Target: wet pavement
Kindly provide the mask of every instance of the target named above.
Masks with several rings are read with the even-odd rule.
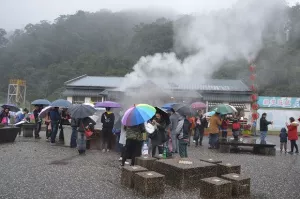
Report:
[[[26,199],[61,198],[67,199],[76,198],[92,198],[115,199],[144,198],[135,194],[132,190],[125,188],[120,185],[120,170],[119,155],[114,152],[103,153],[99,151],[88,151],[85,156],[79,156],[76,150],[61,146],[52,146],[43,139],[37,141],[32,138],[17,137],[16,142],[11,144],[0,144],[0,198]],[[242,173],[251,177],[251,198],[283,198],[296,199],[300,198],[300,155],[293,155],[277,152],[276,157],[264,156],[249,154],[221,154],[213,150],[208,150],[206,145],[201,147],[190,146],[188,150],[189,157],[200,159],[210,158],[217,159],[227,162],[241,164]],[[165,194],[158,198],[173,199],[189,199],[198,198],[199,191],[190,191],[182,192],[167,185]],[[268,136],[268,141],[278,144],[278,136]]]

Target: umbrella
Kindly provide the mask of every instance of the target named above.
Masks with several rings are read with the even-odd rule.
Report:
[[[189,116],[196,115],[196,111],[188,105],[184,104],[175,104],[171,107],[173,107],[175,111],[179,113],[180,115],[185,116]]]
[[[156,111],[156,113],[159,113],[162,117],[166,123],[166,125],[169,125],[170,123],[169,114],[161,108],[157,107],[155,107]]]
[[[126,126],[133,126],[141,124],[149,120],[155,115],[156,111],[156,110],[154,107],[147,104],[137,104],[139,105],[135,105],[127,110],[124,114],[124,115],[122,119],[122,124]]]
[[[208,116],[209,116],[209,117],[215,114],[217,112],[213,111],[210,111],[212,112],[208,112],[203,115]]]
[[[82,119],[90,116],[93,116],[96,111],[96,109],[88,105],[84,105],[80,104],[82,105],[75,105],[71,106],[68,110],[72,118],[78,119]]]
[[[191,104],[191,107],[197,110],[204,109],[208,106],[204,103],[202,102],[195,102]]]
[[[176,104],[179,104],[177,103],[166,103],[168,104],[164,104],[161,108],[163,108],[169,110],[174,107],[171,107]]]
[[[229,114],[235,112],[229,105],[224,104],[220,104],[218,105],[213,109],[214,111],[219,113],[222,114]]]
[[[235,107],[231,106],[233,105],[227,105],[232,108],[234,112],[238,112]]]
[[[50,110],[52,110],[50,109],[54,107],[48,106],[44,108],[43,108],[39,114],[40,119],[41,118],[45,118]]]
[[[95,107],[110,108],[121,108],[121,105],[118,103],[111,101],[104,101],[102,102],[97,102],[95,105]]]
[[[66,100],[62,99],[60,99],[53,101],[50,105],[50,106],[55,107],[66,108],[70,108],[68,107],[72,106],[72,103]]]
[[[83,103],[83,105],[88,105],[92,107],[95,107],[94,104],[90,103]]]
[[[46,105],[47,106],[51,104],[51,102],[46,99],[38,99],[36,100],[35,100],[30,104],[35,105]]]
[[[11,110],[9,111],[16,112],[20,111],[20,110],[16,105],[12,104],[3,104],[1,107],[4,109],[8,108],[9,109]]]

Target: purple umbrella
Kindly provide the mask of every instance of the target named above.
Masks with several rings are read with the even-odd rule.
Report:
[[[121,105],[118,103],[111,101],[105,101],[101,102],[97,102],[95,105],[96,108],[121,108]]]
[[[1,107],[4,109],[8,108],[9,110],[13,112],[17,112],[21,110],[15,105],[13,104],[3,104]]]

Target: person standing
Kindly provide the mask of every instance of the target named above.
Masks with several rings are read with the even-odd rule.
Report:
[[[265,140],[267,135],[268,129],[268,125],[273,124],[273,122],[269,121],[267,121],[266,116],[267,118],[267,114],[265,113],[263,113],[260,119],[260,135],[261,143],[263,144],[267,142]]]
[[[299,153],[298,147],[296,143],[296,142],[298,139],[298,134],[297,129],[299,125],[292,116],[291,118],[290,116],[289,121],[290,119],[290,124],[286,123],[286,125],[288,129],[288,139],[290,140],[291,144],[291,151],[287,153],[292,154],[293,154],[294,150],[294,148],[296,149],[295,153]]]
[[[227,133],[229,121],[226,115],[225,118],[222,122],[221,127],[222,134],[222,138],[227,138]]]
[[[111,143],[112,137],[112,132],[114,125],[115,121],[115,117],[114,113],[110,111],[112,109],[108,107],[106,108],[106,112],[103,113],[101,117],[102,129],[102,133],[103,137],[102,142],[102,152],[109,152],[108,145],[110,141]]]
[[[35,127],[34,133],[35,135],[35,139],[40,139],[40,138],[39,134],[41,130],[41,126],[42,122],[41,118],[39,118],[39,114],[43,107],[41,106],[36,105],[35,108],[35,110],[33,112],[34,117],[36,126]]]
[[[76,148],[77,146],[77,140],[78,134],[77,130],[78,126],[78,120],[74,118],[71,118],[71,125],[70,123],[72,130],[72,131],[70,143],[70,147],[72,148]]]
[[[61,119],[61,117],[58,109],[60,108],[56,107],[54,108],[50,111],[51,128],[51,144],[54,145],[55,143],[55,141],[58,130],[59,123]]]
[[[15,123],[17,123],[23,121],[27,119],[28,115],[29,112],[27,108],[24,108],[22,112],[23,113],[21,113],[17,115],[16,115],[15,119]]]
[[[284,149],[286,154],[287,150],[287,144],[288,136],[286,128],[282,128],[280,134],[279,133],[280,141],[280,151],[281,153],[284,147]]]
[[[145,131],[144,124],[142,124],[138,125],[129,127],[126,127],[126,139],[125,152],[122,156],[122,162],[121,166],[124,166],[127,158],[131,158],[131,166],[134,166],[135,164],[135,158],[140,156],[141,154],[142,145],[143,141],[142,133]]]
[[[216,149],[217,147],[219,132],[219,127],[221,126],[222,122],[220,117],[220,113],[216,112],[210,119],[209,124],[209,145],[210,145],[209,149]]]
[[[186,158],[188,157],[187,152],[187,148],[189,140],[189,134],[191,126],[191,124],[187,118],[186,116],[182,116],[184,117],[180,117],[176,130],[177,134],[177,138],[179,141],[179,153],[181,158]]]
[[[77,142],[77,148],[80,155],[84,155],[86,151],[86,137],[85,132],[86,130],[93,131],[94,131],[94,125],[97,123],[91,119],[92,118],[86,117],[82,119],[76,119],[78,128],[77,131],[78,131]]]
[[[152,157],[154,157],[156,153],[156,148],[158,148],[159,155],[160,157],[163,153],[163,144],[167,141],[166,130],[166,123],[164,119],[162,118],[161,114],[157,112],[155,116],[155,119],[152,120],[152,124],[153,124],[156,130],[155,129],[154,133],[150,134],[149,137],[151,139],[152,151]]]
[[[179,116],[172,107],[171,109],[170,124],[171,139],[172,143],[172,153],[178,153],[178,141],[176,132],[176,128],[178,124]]]
[[[46,132],[46,138],[48,142],[49,140],[49,139],[51,136],[51,125],[50,112],[48,112],[45,118]]]
[[[196,124],[195,123],[195,117],[191,116],[193,117],[189,117],[188,119],[191,124],[189,132],[188,145],[189,147],[191,142],[191,137],[194,136]],[[193,141],[195,141],[194,139]]]

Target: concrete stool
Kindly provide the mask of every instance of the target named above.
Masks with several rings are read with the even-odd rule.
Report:
[[[230,153],[230,145],[220,144],[219,147],[219,152],[222,153]]]
[[[165,190],[165,176],[155,172],[151,171],[146,171],[148,172],[141,172],[135,173],[134,180],[134,190],[140,193],[144,196],[148,197],[156,195],[163,194]]]
[[[149,169],[147,170],[152,170],[153,166],[153,163],[158,159],[147,156],[143,156],[141,157],[136,157],[135,164],[143,167]]]
[[[201,180],[200,185],[200,198],[215,199],[228,199],[232,198],[232,183],[229,181],[216,177],[212,177],[210,178],[206,178]]]
[[[122,169],[121,179],[121,183],[122,185],[127,187],[129,188],[133,188],[134,186],[134,175],[135,173],[147,171],[147,169],[139,166],[124,166]]]
[[[250,194],[250,178],[248,177],[243,176],[239,174],[233,173],[230,174],[222,175],[221,178],[232,182],[232,195],[236,197],[247,196],[251,195]]]
[[[235,173],[240,174],[241,172],[241,166],[236,164],[228,163],[219,163],[218,166],[219,164],[218,168],[218,172],[217,176],[220,177],[223,175],[229,174],[231,173]]]

